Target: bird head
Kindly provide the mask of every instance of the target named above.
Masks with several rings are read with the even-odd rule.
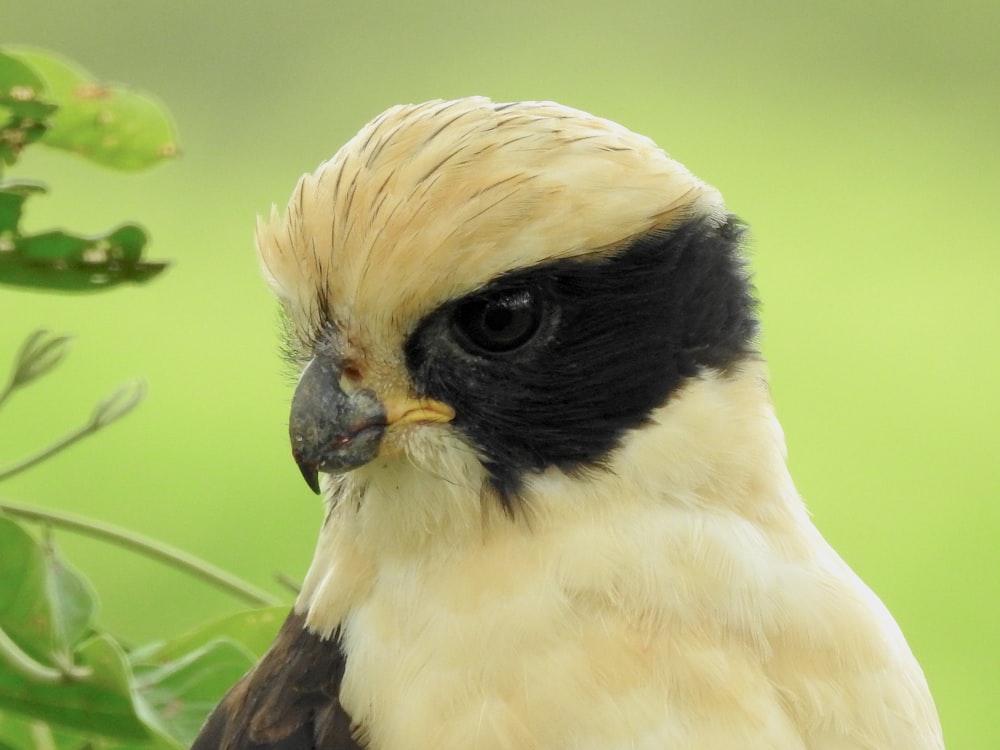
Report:
[[[471,98],[395,107],[377,117],[296,187],[285,211],[259,223],[257,241],[264,272],[285,313],[288,354],[300,371],[288,421],[292,453],[310,487],[326,496],[327,516],[294,609],[268,654],[230,693],[210,718],[196,747],[791,747],[943,747],[936,715],[922,675],[892,618],[814,529],[784,463],[784,445],[755,345],[758,318],[742,254],[743,228],[715,191],[645,138],[609,121],[552,103],[507,103]]]
[[[292,453],[310,487],[318,492],[323,474],[333,495],[349,475],[358,487],[380,472],[410,471],[472,486],[511,514],[534,478],[551,471],[567,475],[611,470],[614,452],[624,439],[704,372],[723,372],[752,352],[756,326],[753,297],[740,254],[742,226],[724,210],[721,195],[644,137],[610,121],[550,102],[494,103],[481,97],[394,107],[375,118],[323,165],[299,181],[283,215],[275,211],[258,225],[257,243],[264,274],[285,311],[290,355],[302,372],[290,408]]]

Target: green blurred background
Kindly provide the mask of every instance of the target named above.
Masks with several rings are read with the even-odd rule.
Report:
[[[1000,285],[997,209],[1000,187],[1000,3],[984,2],[638,2],[266,2],[0,2],[0,43],[33,44],[64,53],[101,77],[135,85],[161,96],[178,119],[183,158],[139,177],[111,173],[64,155],[31,150],[11,176],[44,178],[55,192],[29,204],[28,229],[58,224],[93,232],[127,219],[141,219],[154,235],[151,257],[174,261],[168,273],[148,286],[89,296],[42,295],[0,287],[0,362],[9,359],[26,333],[40,325],[78,336],[72,356],[57,372],[4,407],[0,432],[0,464],[34,449],[85,418],[92,403],[126,378],[144,376],[151,392],[139,412],[48,464],[4,484],[1,496],[92,515],[173,543],[275,591],[277,570],[300,579],[309,561],[322,510],[290,460],[284,429],[291,382],[277,356],[276,311],[259,277],[251,244],[254,214],[284,203],[297,177],[327,157],[370,118],[391,104],[482,93],[498,100],[549,98],[605,116],[648,135],[726,195],[729,206],[753,225],[753,263],[763,307],[765,348],[795,477],[822,532],[892,609],[929,676],[951,748],[1000,748],[1000,644],[994,619],[1000,612],[1000,483],[997,479]],[[104,623],[134,642],[165,636],[242,605],[203,585],[129,554],[60,533],[61,545],[100,587]]]

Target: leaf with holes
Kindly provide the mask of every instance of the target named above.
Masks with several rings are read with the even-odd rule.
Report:
[[[32,181],[0,182],[0,238],[6,237],[10,247],[0,246],[0,254],[5,250],[9,251],[13,249],[13,238],[20,235],[20,225],[24,204],[29,196],[46,192],[45,185]]]
[[[32,69],[43,82],[49,98],[59,106],[41,140],[46,145],[75,153],[104,166],[126,171],[135,171],[147,168],[178,154],[176,131],[166,108],[153,96],[119,85],[102,83],[70,61],[47,52],[26,48],[7,48],[6,55]]]
[[[26,236],[5,236],[0,230],[0,284],[64,291],[92,291],[108,288],[127,282],[141,283],[150,280],[167,268],[167,263],[143,261],[142,255],[148,240],[145,230],[136,224],[125,224],[106,233],[88,236],[57,230]]]
[[[152,98],[121,87],[103,86],[70,62],[36,49],[0,50],[0,165],[13,163],[27,144],[37,141],[84,156],[100,164],[124,170],[138,170],[176,154],[174,127],[165,109]],[[125,282],[146,282],[165,270],[167,264],[145,261],[141,258],[149,237],[139,225],[128,223],[98,235],[84,235],[58,229],[29,235],[21,230],[26,200],[46,188],[30,181],[0,182],[0,284],[60,291],[90,291],[110,288]]]
[[[56,111],[57,106],[46,99],[47,92],[44,80],[30,65],[10,55],[0,52],[0,164],[11,165],[16,161],[24,147],[40,139],[46,131],[48,118]]]

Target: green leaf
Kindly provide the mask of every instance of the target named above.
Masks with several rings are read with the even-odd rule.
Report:
[[[0,50],[0,105],[6,106],[8,101],[36,101],[42,98],[46,91],[45,83],[40,75],[33,70],[31,66]]]
[[[96,734],[71,730],[36,719],[28,719],[9,713],[0,713],[0,750],[8,747],[17,750],[175,750],[179,747],[177,743],[156,735],[142,739],[111,738]]]
[[[105,635],[99,635],[84,643],[75,653],[76,663],[87,671],[86,676],[68,679],[57,683],[38,682],[18,671],[0,668],[0,708],[80,731],[133,740],[150,738],[150,731],[137,714],[133,701],[130,669],[124,653],[113,639]]]
[[[10,714],[0,714],[0,750],[8,747],[17,750],[161,750],[175,750],[177,744],[162,741],[158,738],[143,740],[125,740],[78,732],[51,725],[36,719],[26,719]]]
[[[230,679],[239,670],[245,671],[251,656],[235,645],[200,655],[187,655],[184,662],[143,667],[147,674],[142,686],[149,693],[142,696],[127,656],[114,639],[102,633],[91,637],[96,601],[89,583],[59,557],[51,545],[40,544],[14,521],[0,515],[0,644],[7,643],[0,652],[0,716],[19,715],[23,722],[0,722],[0,743],[14,737],[22,726],[49,727],[59,750],[99,746],[111,748],[140,747],[176,750],[182,744],[170,735],[192,717],[176,719],[181,724],[171,724],[175,704],[166,699],[179,700],[185,694],[180,680],[186,680],[194,711],[201,711],[208,694],[218,689],[215,680]]]
[[[0,283],[18,286],[65,291],[92,291],[107,288],[127,282],[143,283],[150,280],[167,268],[167,263],[142,261],[141,257],[148,240],[144,228],[134,224],[125,224],[106,233],[87,236],[58,230],[39,233],[31,236],[0,236]]]
[[[63,653],[70,659],[73,647],[90,633],[97,610],[97,597],[90,583],[67,564],[55,551],[51,550],[45,557],[47,572],[47,592],[52,624],[53,651]]]
[[[53,630],[46,589],[46,567],[42,550],[36,541],[14,521],[0,515],[0,628],[29,656],[49,666],[53,666],[55,661],[52,655]]]
[[[288,614],[289,608],[286,604],[247,611],[214,619],[186,633],[166,641],[154,643],[131,653],[133,664],[172,661],[216,639],[228,639],[239,643],[255,656],[261,656],[270,645]]]
[[[0,714],[0,750],[8,748],[34,748],[37,744],[34,739],[31,724],[26,720],[10,714]]]
[[[144,229],[136,224],[124,224],[105,233],[87,236],[58,230],[24,236],[20,232],[20,223],[26,201],[30,196],[44,192],[44,187],[32,181],[0,183],[0,284],[66,291],[90,291],[108,288],[126,282],[146,282],[162,272],[169,264],[143,261],[142,257],[148,238]]]
[[[62,57],[32,49],[7,49],[7,55],[32,68],[43,81],[50,97],[59,107],[41,141],[47,145],[75,153],[104,166],[127,171],[135,171],[147,168],[178,153],[175,129],[166,108],[154,97],[122,86],[102,84],[80,67]]]
[[[7,746],[21,750],[94,750],[103,749],[105,745],[92,742],[88,737],[52,726],[40,720],[23,718],[9,713],[0,715],[0,749],[5,747],[4,742],[9,743]]]
[[[133,264],[140,257],[147,240],[144,230],[136,225],[124,225],[103,235],[85,236],[72,234],[61,231],[50,231],[21,238],[17,243],[17,251],[24,260],[37,263],[85,264],[95,267],[111,264]]]
[[[0,627],[22,651],[42,666],[65,670],[72,668],[72,649],[90,630],[97,607],[97,601],[90,584],[61,558],[52,544],[42,546],[13,520],[0,516],[0,613]]]
[[[46,192],[46,188],[40,183],[25,181],[0,183],[0,238],[6,237],[7,247],[0,243],[0,252],[13,250],[13,238],[19,234],[19,226],[24,204],[30,195]]]
[[[186,747],[193,741],[208,714],[230,687],[252,667],[254,659],[243,647],[229,640],[219,638],[182,657],[157,666],[139,666],[135,668],[140,705],[146,708],[141,711],[148,724]]]
[[[77,153],[103,165],[125,170],[139,170],[176,154],[174,129],[166,110],[152,98],[122,87],[102,86],[80,68],[60,57],[28,48],[0,51],[0,164],[12,164],[26,144],[40,138],[48,145]],[[141,260],[149,238],[140,226],[128,223],[99,235],[84,235],[56,229],[27,236],[20,231],[25,202],[30,195],[45,191],[39,184],[22,182],[0,183],[0,284],[63,291],[89,291],[109,288],[125,282],[146,282],[165,270],[166,264]]]
[[[187,747],[211,710],[235,682],[252,667],[255,659],[267,649],[287,615],[288,606],[276,606],[229,615],[210,621],[187,633],[164,642],[155,643],[133,651],[130,657],[140,685],[140,694],[148,704],[154,717],[146,720]]]
[[[58,750],[81,750],[86,747],[113,750],[177,750],[190,744],[211,709],[232,685],[253,666],[254,656],[237,638],[259,652],[270,642],[285,616],[286,607],[274,607],[217,619],[177,638],[140,649],[129,658],[113,638],[100,633],[79,644],[80,639],[92,632],[95,603],[89,584],[57,556],[51,545],[39,543],[11,519],[0,516],[0,701],[0,743],[15,739],[27,726],[52,739],[47,745]],[[3,715],[20,715],[20,720],[4,724]]]
[[[0,51],[0,163],[8,165],[13,164],[25,146],[41,138],[46,130],[47,120],[58,107],[44,99],[46,88],[42,77],[27,64]]]

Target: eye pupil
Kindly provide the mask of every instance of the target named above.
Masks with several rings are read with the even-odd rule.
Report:
[[[529,290],[514,291],[474,297],[461,304],[456,311],[455,323],[464,340],[476,349],[493,353],[509,352],[519,348],[528,342],[538,330],[541,321],[542,307],[537,297]]]
[[[496,334],[502,334],[506,331],[514,327],[514,313],[508,308],[500,307],[495,305],[487,307],[483,317],[484,327],[490,332]]]

